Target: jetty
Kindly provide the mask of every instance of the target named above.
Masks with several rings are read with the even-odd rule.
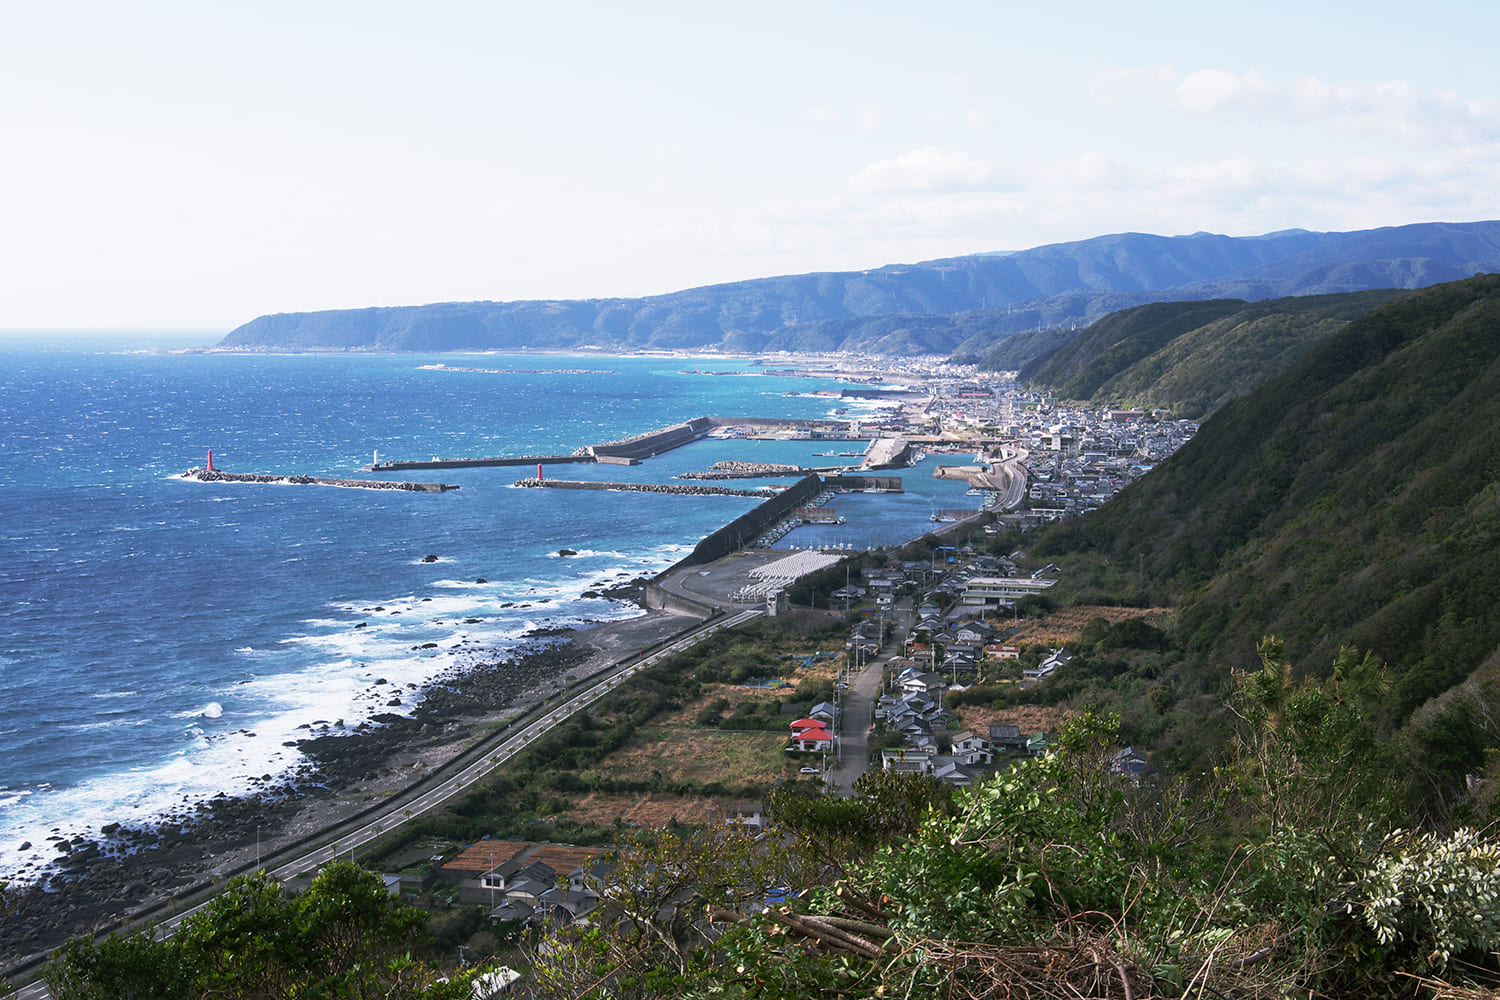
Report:
[[[691,496],[702,496],[719,495],[758,498],[763,499],[775,495],[775,491],[768,489],[739,489],[706,485],[668,484],[542,479],[532,477],[517,481],[512,485],[523,488],[542,488],[662,493]]]
[[[564,464],[602,464],[635,465],[646,459],[705,438],[719,425],[712,418],[700,417],[683,423],[619,440],[582,447],[570,454],[471,458],[434,458],[424,461],[375,461],[365,469],[372,472],[425,469],[464,468]]]
[[[583,446],[568,454],[444,458],[437,456],[424,460],[380,460],[378,452],[365,470],[370,472],[572,464],[602,464],[633,465],[711,436],[751,437],[770,432],[790,433],[796,440],[868,442],[864,451],[840,454],[864,458],[858,468],[868,470],[900,468],[910,464],[911,444],[906,438],[886,438],[860,430],[848,422],[823,419],[702,417],[615,441]],[[854,467],[844,466],[813,468],[784,466],[768,475],[838,473]],[[736,474],[687,474],[684,478],[750,478],[757,474],[747,468]]]
[[[318,485],[351,488],[394,490],[413,492],[439,493],[460,489],[457,485],[438,483],[425,483],[402,481],[387,481],[257,473],[232,473],[210,468],[195,468],[182,473],[180,477],[201,482],[226,482],[271,484]]]

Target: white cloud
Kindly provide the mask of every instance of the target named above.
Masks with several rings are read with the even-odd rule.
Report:
[[[929,146],[877,161],[860,170],[849,179],[847,186],[851,192],[862,194],[898,192],[931,192],[981,189],[991,185],[997,172],[992,163],[963,151]]]
[[[866,102],[857,109],[855,118],[856,124],[861,130],[868,131],[873,130],[879,123],[881,115],[877,107],[872,103]]]
[[[1348,133],[1386,137],[1421,146],[1438,143],[1460,145],[1500,141],[1500,103],[1464,99],[1452,91],[1424,94],[1407,81],[1391,80],[1374,83],[1327,81],[1311,76],[1286,85],[1273,84],[1255,70],[1239,74],[1206,68],[1173,79],[1160,73],[1110,77],[1111,83],[1134,79],[1168,84],[1172,100],[1182,108],[1200,114],[1234,112],[1262,119],[1326,124]]]
[[[1174,88],[1177,104],[1189,110],[1205,114],[1227,106],[1243,110],[1258,111],[1275,100],[1278,94],[1256,70],[1240,75],[1218,70],[1202,70],[1187,74]]]
[[[817,121],[832,121],[837,116],[833,106],[824,104],[808,109],[805,115],[808,120]]]

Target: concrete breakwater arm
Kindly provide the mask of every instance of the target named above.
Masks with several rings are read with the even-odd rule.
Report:
[[[368,471],[492,467],[558,464],[589,464],[598,463],[631,465],[701,439],[717,426],[712,418],[699,417],[681,424],[615,441],[581,447],[571,454],[500,457],[433,459],[422,461],[384,461],[366,467]]]
[[[548,479],[539,480],[533,477],[516,481],[513,486],[527,488],[549,488],[664,493],[694,496],[721,495],[765,498],[771,495],[770,491],[763,489],[746,490],[703,485],[635,483],[584,481],[575,481]]]
[[[739,478],[762,478],[772,476],[805,475],[810,471],[799,466],[776,463],[755,462],[740,460],[728,460],[714,463],[707,471],[679,473],[675,478],[684,479],[709,480]]]
[[[313,477],[302,475],[286,475],[247,473],[233,473],[203,469],[191,469],[181,475],[182,478],[205,482],[232,482],[269,484],[282,483],[297,485],[321,485],[354,488],[398,490],[413,492],[443,492],[459,489],[456,485],[437,483],[428,483]]]

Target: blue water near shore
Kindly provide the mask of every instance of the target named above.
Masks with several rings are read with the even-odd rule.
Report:
[[[383,459],[562,453],[704,415],[815,417],[849,405],[853,417],[872,408],[821,395],[841,386],[830,379],[760,376],[748,363],[657,358],[338,356],[20,352],[0,345],[0,686],[8,710],[0,719],[0,877],[35,875],[55,856],[49,837],[92,833],[105,823],[143,823],[221,792],[241,795],[300,761],[292,742],[326,726],[352,728],[375,713],[412,711],[425,680],[517,645],[533,627],[615,619],[639,610],[583,593],[656,572],[680,558],[704,535],[754,506],[753,499],[511,488],[530,468],[448,470],[379,475],[462,486],[444,494],[283,485],[203,484],[178,478],[212,451],[222,470],[359,478],[377,448]],[[892,544],[921,532],[932,508],[976,506],[961,485],[932,479],[930,463],[907,471],[905,497],[851,497],[838,505],[850,522],[780,544]],[[857,459],[812,458],[823,442],[701,442],[633,467],[552,466],[552,477],[660,482],[726,458],[810,464]],[[434,370],[442,364],[519,372]]]

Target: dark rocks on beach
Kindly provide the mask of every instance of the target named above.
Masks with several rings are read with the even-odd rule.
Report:
[[[567,548],[562,548],[557,551],[558,556],[563,557],[575,556],[579,553],[575,550]]]
[[[390,775],[393,759],[408,751],[458,750],[463,721],[492,717],[561,679],[588,659],[591,651],[579,643],[558,638],[571,630],[555,627],[528,649],[486,662],[457,665],[428,685],[421,702],[409,717],[386,712],[378,717],[382,723],[350,732],[342,727],[296,742],[308,759],[297,771],[274,778],[264,774],[255,794],[240,798],[221,796],[191,808],[186,804],[151,827],[114,826],[114,832],[97,840],[57,838],[58,858],[56,873],[21,893],[18,911],[0,941],[0,964],[11,964],[31,954],[61,946],[71,937],[111,921],[154,900],[166,901],[209,881],[213,867],[225,852],[255,847],[258,840],[270,849],[285,826],[314,796],[336,795],[363,780]]]
[[[422,561],[425,563],[432,563],[438,561],[438,556],[431,554],[425,556]]]

